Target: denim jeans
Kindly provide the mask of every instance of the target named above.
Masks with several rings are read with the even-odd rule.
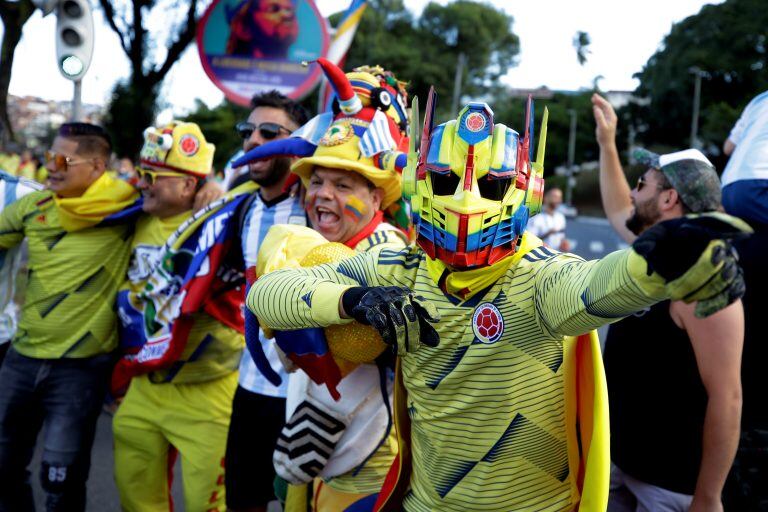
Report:
[[[90,454],[94,438],[96,423],[105,395],[114,359],[110,353],[81,359],[35,359],[21,355],[11,346],[0,369],[0,512],[34,512],[34,507],[28,467],[32,458],[39,431],[44,426],[43,451],[40,475],[42,486],[46,493],[46,511],[85,511],[86,483],[90,466]]]

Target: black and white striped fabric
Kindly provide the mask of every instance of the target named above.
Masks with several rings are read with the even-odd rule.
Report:
[[[333,411],[312,397],[308,396],[298,406],[280,433],[273,457],[273,464],[278,475],[292,484],[301,484],[309,482],[322,471],[334,451],[348,424],[348,417]]]

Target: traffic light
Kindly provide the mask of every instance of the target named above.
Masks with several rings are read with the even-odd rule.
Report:
[[[60,0],[56,7],[57,21],[56,35],[57,61],[62,75],[66,78],[78,82],[86,72],[89,66],[93,51],[94,28],[91,8],[88,0]]]

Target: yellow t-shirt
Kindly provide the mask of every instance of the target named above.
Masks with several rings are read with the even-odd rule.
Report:
[[[81,358],[109,352],[116,348],[117,340],[114,306],[117,291],[124,278],[128,262],[133,226],[129,224],[89,228],[67,232],[62,228],[59,213],[50,190],[31,193],[5,208],[0,215],[0,249],[10,248],[21,243],[26,236],[29,248],[28,278],[19,327],[12,345],[19,353],[32,358]]]

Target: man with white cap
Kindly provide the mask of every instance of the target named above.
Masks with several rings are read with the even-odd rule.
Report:
[[[738,442],[741,401],[740,367],[744,333],[744,319],[741,300],[703,319],[694,314],[695,304],[665,300],[611,326],[605,348],[605,362],[610,404],[612,469],[609,508],[613,511],[658,510],[722,510],[721,494]],[[632,243],[639,234],[661,222],[686,215],[722,210],[720,184],[714,167],[700,151],[692,149],[661,155],[644,150],[635,151],[635,158],[648,168],[631,191],[621,166],[615,142],[617,117],[611,105],[602,97],[595,94],[592,98],[600,156],[600,183],[603,206],[612,225],[627,243]]]

